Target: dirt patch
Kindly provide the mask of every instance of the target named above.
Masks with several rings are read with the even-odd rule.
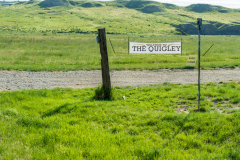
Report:
[[[182,107],[178,107],[176,111],[176,113],[189,113],[189,109],[188,111],[187,107],[181,106]]]

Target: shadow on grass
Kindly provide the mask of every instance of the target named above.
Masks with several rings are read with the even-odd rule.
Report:
[[[113,93],[111,88],[104,88],[103,85],[100,85],[99,87],[95,89],[95,95],[93,96],[93,100],[99,100],[101,101],[106,100],[110,101],[115,99],[114,98]]]
[[[65,104],[60,106],[52,110],[50,110],[41,116],[43,118],[52,116],[58,114],[66,114],[71,112],[77,107],[77,103],[67,103]]]

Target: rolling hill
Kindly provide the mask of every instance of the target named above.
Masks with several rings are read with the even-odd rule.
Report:
[[[37,1],[21,2],[0,2],[0,32],[23,32],[56,33],[96,33],[98,28],[107,27],[107,33],[112,34],[123,34],[146,35],[180,35],[197,34],[196,18],[203,18],[203,30],[202,34],[207,35],[240,35],[240,10],[205,4],[194,4],[186,7],[182,7],[171,4],[152,1],[80,1],[58,0],[46,0],[41,2]]]

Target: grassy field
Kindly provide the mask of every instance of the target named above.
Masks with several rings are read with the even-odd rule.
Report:
[[[181,7],[164,3],[153,2],[105,1],[107,2],[66,1],[65,6],[48,6],[43,2],[31,1],[29,2],[21,2],[1,3],[0,8],[0,69],[4,70],[59,71],[100,69],[100,59],[99,46],[96,42],[97,29],[105,27],[107,32],[109,60],[111,69],[121,70],[126,69],[146,69],[150,70],[166,68],[174,69],[181,68],[186,68],[187,55],[197,54],[198,47],[197,36],[182,36],[176,27],[181,24],[196,24],[196,19],[202,17],[205,24],[212,24],[219,29],[228,26],[237,25],[240,21],[239,10],[221,7],[207,6],[202,7],[203,10],[197,10],[195,4],[188,7]],[[240,36],[202,36],[202,55],[213,44],[213,48],[202,58],[201,67],[205,69],[223,67],[235,67],[239,66],[240,52]],[[183,56],[177,55],[128,55],[128,47],[127,40],[129,36],[131,42],[166,42],[183,41]],[[110,38],[117,54],[113,53],[109,40]],[[155,7],[159,12],[150,13],[151,9]]]
[[[240,88],[239,83],[209,83],[202,86],[201,112],[194,112],[197,107],[197,85],[192,84],[186,85],[165,83],[162,85],[155,85],[151,87],[141,87],[137,88],[129,87],[123,88],[115,87],[113,91],[114,95],[114,100],[110,101],[101,101],[93,99],[94,93],[94,89],[81,89],[75,90],[71,89],[35,90],[26,90],[10,92],[0,92],[0,101],[1,105],[0,112],[0,159],[116,159],[144,159],[148,160],[153,159],[240,159],[239,137],[240,129],[240,113],[239,109],[240,105]],[[126,96],[126,100],[121,99],[124,94]]]
[[[78,89],[26,90],[7,92],[0,92],[0,159],[119,159],[141,159],[145,160],[162,159],[240,159],[240,109],[240,83],[220,83],[214,83],[202,84],[201,89],[201,103],[200,112],[194,112],[197,108],[197,85],[193,84],[186,85],[166,83],[149,87],[113,87],[113,100],[109,101],[94,100],[95,88]],[[168,68],[172,69],[185,68],[188,55],[197,55],[197,36],[182,36],[176,28],[178,24],[196,23],[196,18],[202,17],[205,24],[214,24],[218,29],[240,23],[239,10],[211,7],[205,12],[194,10],[194,5],[187,8],[152,2],[147,5],[142,2],[138,7],[127,2],[89,2],[93,7],[83,7],[86,2],[68,1],[65,6],[51,7],[44,6],[43,2],[29,1],[31,2],[22,2],[0,3],[0,70],[56,71],[83,70],[101,69],[100,60],[99,46],[96,42],[97,29],[105,27],[107,31],[109,62],[110,70],[136,69],[145,70],[150,70]],[[201,60],[201,67],[205,69],[224,67],[240,67],[240,36],[202,36],[202,54],[214,43],[213,47]],[[127,41],[129,36],[131,42],[179,42],[182,38],[183,55],[129,55]],[[162,12],[154,13],[149,13],[148,5],[152,5]],[[116,55],[112,50],[109,40],[113,43]],[[126,100],[121,97],[125,94]]]
[[[49,71],[57,71],[101,69],[100,61],[101,57],[100,55],[99,46],[96,42],[96,34],[49,34],[45,35],[41,34],[27,34],[21,33],[5,34],[1,33],[0,36],[0,69],[5,70],[19,70],[40,71],[44,70]],[[179,36],[175,35],[165,36],[138,36],[116,35],[107,35],[109,60],[110,70],[116,70],[133,69],[150,70],[168,68],[173,69],[182,68],[186,68],[186,62],[189,55],[197,55],[198,49],[198,36]],[[201,68],[205,69],[223,67],[236,67],[240,65],[239,60],[240,62],[240,36],[202,36],[202,45],[201,49],[202,53],[201,64]],[[182,38],[182,50],[183,56],[179,55],[129,55],[128,52],[128,36],[131,42],[180,42]],[[203,55],[212,44],[215,44],[208,53],[204,56]],[[116,53],[114,53],[108,40],[110,39]]]
[[[121,34],[165,35],[172,35],[181,34],[176,27],[180,24],[194,24],[196,27],[197,18],[203,18],[203,24],[213,24],[216,28],[220,29],[227,26],[238,25],[240,24],[240,9],[232,9],[220,7],[217,11],[214,6],[202,6],[202,10],[208,7],[208,11],[204,10],[201,12],[194,10],[194,6],[186,7],[181,7],[169,4],[154,2],[142,2],[114,1],[99,2],[69,1],[63,6],[46,6],[42,4],[42,2],[33,1],[31,2],[19,2],[11,3],[14,5],[3,5],[4,3],[0,3],[0,32],[30,32],[28,33],[36,32],[51,33],[66,32],[70,33],[77,32],[95,33],[98,28],[106,27],[108,33]],[[151,13],[150,11],[155,8],[156,8],[158,12]],[[83,6],[87,3],[93,6],[90,7]]]

